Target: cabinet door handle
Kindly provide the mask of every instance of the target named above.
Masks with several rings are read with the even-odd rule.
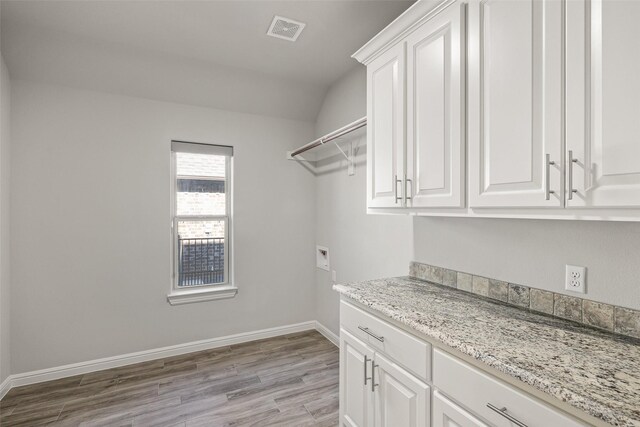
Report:
[[[371,361],[372,368],[371,387],[371,391],[374,392],[375,392],[375,387],[379,386],[379,384],[376,384],[375,379],[375,368],[376,368],[380,365],[375,364],[372,358]]]
[[[410,183],[411,185],[411,191],[413,188],[413,184],[411,179],[407,179],[405,174],[405,184],[404,188],[405,194],[405,201],[410,200],[412,200],[412,197],[408,195],[413,193],[408,191],[407,184]]]
[[[573,188],[573,164],[578,162],[578,160],[573,158],[573,151],[569,149],[568,154],[568,169],[567,173],[568,189],[568,200],[573,200],[573,195],[579,191]]]
[[[402,180],[397,179],[397,175],[394,175],[394,194],[395,202],[393,203],[397,204],[400,199],[401,201],[402,197],[403,196],[398,196],[398,183],[402,184]]]
[[[507,408],[505,407],[499,408],[494,405],[490,403],[487,403],[487,407],[493,411],[499,414],[514,424],[519,427],[527,427],[527,425],[518,420],[514,417],[511,415],[507,413]]]
[[[373,378],[367,376],[367,363],[370,361],[372,361],[372,359],[368,359],[368,358],[365,354],[364,359],[364,384],[366,387],[368,379],[369,380]]]
[[[546,153],[545,158],[545,200],[550,200],[550,194],[554,194],[556,192],[552,190],[550,188],[550,167],[551,165],[555,165],[555,161],[550,160],[550,155]]]
[[[360,326],[358,326],[358,330],[359,329],[371,336],[377,340],[381,342],[384,342],[384,337],[377,335],[371,332],[368,328]]]

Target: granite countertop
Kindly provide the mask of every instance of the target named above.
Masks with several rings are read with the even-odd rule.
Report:
[[[533,387],[610,424],[618,426],[640,426],[640,341],[591,329],[572,322],[546,316],[508,305],[455,289],[407,277],[401,277],[333,285],[337,292],[405,325],[421,334],[445,344]]]

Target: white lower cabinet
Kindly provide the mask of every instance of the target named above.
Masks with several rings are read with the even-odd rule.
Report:
[[[480,417],[488,421],[491,425],[509,427],[515,426],[538,427],[576,427],[584,425],[532,397],[521,392],[499,380],[436,348],[433,353],[433,383],[436,388]]]
[[[433,427],[488,427],[486,424],[442,395],[439,390],[435,390],[433,394]]]
[[[380,354],[375,354],[374,359],[374,393],[374,423],[376,427],[394,427],[398,426],[419,427],[429,425],[429,415],[430,387],[403,369]]]
[[[341,304],[340,355],[340,425],[350,427],[524,427],[578,427],[588,425],[558,409],[474,366],[437,348],[433,348],[431,343],[413,336],[368,309],[358,307],[343,300]],[[424,346],[417,345],[413,340],[420,341]],[[418,362],[417,358],[423,358],[423,363]]]
[[[370,391],[371,371],[370,363],[373,358],[373,350],[365,344],[342,329],[340,335],[340,413],[341,425],[351,427],[361,427],[373,425],[373,397]]]
[[[341,346],[340,375],[340,417],[342,426],[355,427],[373,426],[380,427],[424,427],[430,425],[430,387],[419,379],[380,354],[375,352],[368,346],[345,330],[341,328],[340,337]]]

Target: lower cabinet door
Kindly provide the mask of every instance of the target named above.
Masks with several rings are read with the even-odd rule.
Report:
[[[433,394],[433,427],[488,427],[488,426],[466,411],[446,398],[436,389]]]
[[[371,369],[374,352],[368,346],[342,328],[340,334],[340,420],[341,426],[354,427],[360,427],[373,426],[373,395],[371,387]]]
[[[430,425],[430,390],[429,386],[391,361],[376,353],[374,360],[372,375],[375,387],[374,397],[375,401],[375,413],[374,418],[376,427],[426,427]]]

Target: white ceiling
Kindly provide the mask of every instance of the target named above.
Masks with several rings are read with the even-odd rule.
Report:
[[[327,87],[356,64],[350,55],[409,6],[410,1],[147,1],[3,1],[1,5],[1,48],[12,78],[27,79],[177,102],[306,120],[315,120]],[[269,37],[265,34],[275,14],[307,23],[296,43]]]

